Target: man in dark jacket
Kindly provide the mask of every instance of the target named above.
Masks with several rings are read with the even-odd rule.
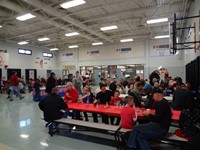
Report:
[[[49,132],[48,132],[52,137],[53,135],[53,134],[59,131],[58,124],[56,123],[52,123],[52,121],[62,118],[64,113],[60,111],[68,108],[67,104],[64,101],[58,94],[58,88],[53,88],[52,91],[52,93],[47,96],[44,100],[39,103],[39,108],[43,111],[44,115],[44,120],[47,122],[46,127],[49,127]]]
[[[46,89],[45,92],[49,94],[51,93],[53,87],[54,88],[56,85],[56,79],[55,74],[53,71],[47,81],[46,85]]]
[[[137,148],[137,143],[138,141],[141,150],[150,150],[150,147],[148,143],[148,140],[155,138],[160,139],[164,137],[165,137],[168,132],[171,122],[171,109],[169,104],[168,101],[163,98],[163,95],[161,90],[160,92],[159,88],[153,95],[153,98],[155,102],[155,112],[154,114],[150,114],[149,110],[144,111],[143,114],[144,116],[148,117],[151,122],[150,123],[142,124],[139,125],[134,127],[134,130],[132,131],[128,141],[128,146],[132,148]]]
[[[47,96],[44,100],[39,103],[40,110],[41,109],[44,113],[44,120],[48,122],[51,122],[55,120],[59,119],[63,117],[63,113],[60,111],[63,109],[67,109],[67,105],[64,101],[58,94],[58,88],[53,88],[52,91],[52,93]]]

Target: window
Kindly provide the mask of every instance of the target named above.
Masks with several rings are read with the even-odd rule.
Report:
[[[19,48],[18,51],[19,54],[30,55],[32,55],[32,50],[24,49]]]
[[[51,53],[49,53],[43,52],[43,57],[46,57],[53,58],[53,54]]]

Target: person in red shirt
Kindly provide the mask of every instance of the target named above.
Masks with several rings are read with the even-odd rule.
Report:
[[[133,109],[134,101],[134,100],[132,96],[127,96],[125,99],[126,103],[125,107],[122,108],[121,113],[121,127],[127,129],[132,129],[134,126],[137,119],[137,117],[134,107]]]
[[[10,79],[10,85],[11,83],[10,90],[11,88],[10,97],[10,101],[13,101],[13,98],[14,90],[18,96],[19,96],[20,100],[24,98],[19,91],[18,84],[19,86],[19,80],[17,74],[17,72],[13,72],[13,73]]]
[[[75,88],[74,87],[72,83],[71,82],[67,82],[66,87],[65,95],[64,96],[64,100],[66,104],[73,103],[79,102],[78,101],[79,94],[77,89]],[[80,113],[80,111],[74,111],[71,113],[70,111],[66,111],[65,115],[64,116],[64,117],[71,116],[72,116],[72,119],[76,119],[81,120]]]
[[[114,93],[114,97],[111,99],[110,104],[111,105],[118,107],[122,104],[122,98],[118,97],[120,96],[120,93],[117,89]],[[114,123],[115,118],[117,118],[117,123],[116,121],[115,125],[119,125],[120,121],[120,117],[118,117],[110,116],[110,119],[112,126]]]
[[[65,95],[64,96],[64,100],[66,104],[68,103],[77,102],[78,100],[78,95],[79,97],[78,90],[74,88],[73,84],[71,82],[67,82],[66,87]]]

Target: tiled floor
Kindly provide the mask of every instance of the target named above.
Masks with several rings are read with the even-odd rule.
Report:
[[[115,146],[114,148],[113,136],[99,133],[89,132],[79,132],[69,134],[68,132],[61,132],[61,134],[51,137],[47,134],[48,130],[44,127],[45,123],[42,119],[42,113],[38,107],[38,103],[32,101],[31,95],[25,95],[25,97],[22,101],[16,98],[11,102],[6,99],[6,95],[0,95],[0,150],[60,150],[94,150],[92,149],[99,150],[116,150]],[[177,150],[181,149],[175,146],[170,146],[166,144],[156,146],[156,148],[152,149],[160,149],[164,150],[171,149]]]

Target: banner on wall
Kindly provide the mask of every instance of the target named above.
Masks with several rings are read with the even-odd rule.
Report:
[[[170,45],[168,44],[154,44],[152,48],[153,48],[153,51],[151,52],[151,56],[170,56],[170,52],[169,48],[170,50]]]
[[[0,66],[9,65],[9,54],[7,53],[0,52]]]
[[[92,51],[87,51],[87,55],[90,56],[96,56],[100,54],[100,51],[98,50],[90,50]]]
[[[75,59],[75,52],[71,52],[67,51],[68,52],[64,51],[60,53],[60,61],[74,61]]]
[[[132,48],[128,47],[130,48],[125,48],[117,49],[116,52],[119,53],[128,53],[132,51]]]

